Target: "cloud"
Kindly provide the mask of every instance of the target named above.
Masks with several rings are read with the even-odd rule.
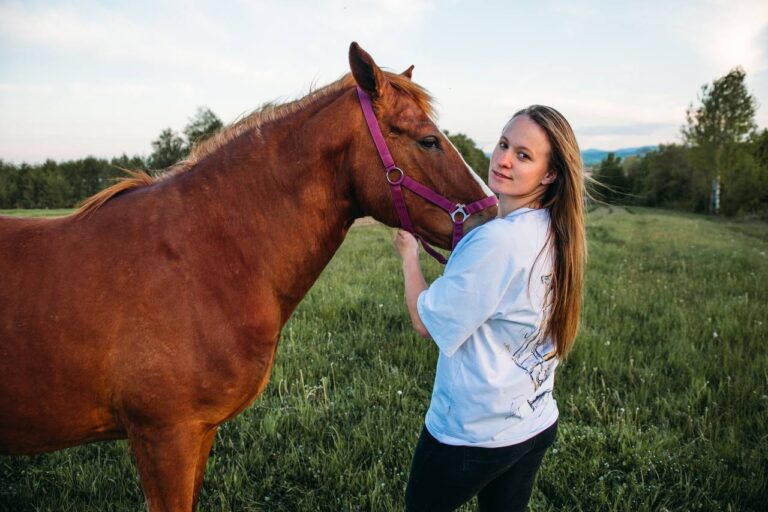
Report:
[[[768,3],[763,0],[744,0],[737,2],[722,0],[712,0],[708,2],[691,4],[684,8],[680,15],[673,17],[673,27],[691,47],[719,70],[726,71],[738,65],[742,65],[749,74],[768,69],[768,45],[766,45],[768,26]]]
[[[375,37],[384,32],[400,31],[404,28],[413,29],[423,21],[429,13],[436,9],[436,2],[432,0],[374,0],[360,1],[353,4],[345,0],[334,0],[323,4],[323,9],[316,15],[322,20],[325,27],[331,29],[329,36],[337,38],[341,35],[337,31],[341,31],[349,36],[358,37],[363,33],[368,37]]]
[[[86,97],[101,96],[111,98],[118,97],[127,98],[145,95],[153,89],[142,83],[101,84],[80,82],[73,82],[55,86],[48,83],[0,83],[0,96],[13,95],[42,96],[49,96],[64,93]],[[191,86],[182,83],[177,85],[175,90],[187,91]]]
[[[599,8],[595,5],[557,0],[555,1],[546,2],[545,7],[549,13],[556,17],[564,16],[575,22],[582,23],[589,23],[599,18],[601,12]]]
[[[562,89],[543,89],[522,91],[517,96],[504,96],[500,104],[509,110],[528,104],[537,103],[552,105],[564,114],[573,125],[600,126],[660,126],[678,122],[684,118],[686,104],[681,103],[679,99],[664,93],[625,91],[609,91],[608,97],[597,97],[582,92],[578,94],[564,94]]]
[[[54,52],[107,61],[138,62],[163,68],[196,70],[203,69],[231,76],[241,77],[251,75],[250,69],[242,59],[222,52],[213,51],[203,44],[196,44],[177,38],[169,31],[153,30],[151,26],[134,20],[118,12],[94,8],[84,9],[78,12],[65,6],[28,7],[14,3],[0,4],[0,39],[12,45],[30,45]]]
[[[651,135],[679,127],[679,123],[629,123],[631,124],[576,127],[573,129],[578,135],[601,136],[605,135],[614,136],[640,136]]]

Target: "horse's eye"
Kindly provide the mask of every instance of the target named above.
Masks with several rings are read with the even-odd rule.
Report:
[[[439,149],[440,146],[438,138],[434,136],[428,136],[423,139],[419,142],[421,146],[427,149]]]

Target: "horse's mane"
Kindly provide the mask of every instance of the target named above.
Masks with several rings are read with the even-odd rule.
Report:
[[[151,175],[144,171],[121,169],[129,175],[120,179],[113,185],[84,200],[72,215],[78,217],[84,217],[99,209],[103,204],[120,194],[158,182],[191,169],[207,156],[217,153],[238,137],[247,133],[257,137],[261,137],[261,127],[268,123],[280,120],[305,108],[317,100],[328,96],[346,88],[355,86],[355,80],[348,72],[337,81],[315,90],[310,89],[309,93],[300,99],[280,104],[268,103],[231,124],[212,136],[194,146],[186,159],[174,164],[157,174]],[[385,75],[394,89],[408,96],[416,102],[419,108],[430,117],[434,117],[433,99],[426,90],[403,75],[385,71]]]

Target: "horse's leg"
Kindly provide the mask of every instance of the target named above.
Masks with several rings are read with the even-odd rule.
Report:
[[[218,428],[219,427],[214,427],[205,433],[198,457],[195,478],[194,489],[193,506],[196,506],[200,495],[207,462]]]
[[[136,461],[139,475],[150,512],[193,512],[195,503],[195,488],[201,451],[210,431],[210,427],[197,423],[158,427],[138,427],[128,428],[128,436]]]

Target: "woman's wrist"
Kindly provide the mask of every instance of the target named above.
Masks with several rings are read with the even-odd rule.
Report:
[[[402,267],[403,271],[405,288],[404,292],[407,308],[414,328],[419,335],[423,337],[429,337],[429,334],[419,315],[417,305],[419,295],[428,287],[423,275],[417,253],[414,254],[403,255]]]
[[[418,252],[414,251],[415,252],[408,252],[401,255],[402,265],[403,271],[413,268],[414,266],[420,270],[420,262],[418,256]]]

